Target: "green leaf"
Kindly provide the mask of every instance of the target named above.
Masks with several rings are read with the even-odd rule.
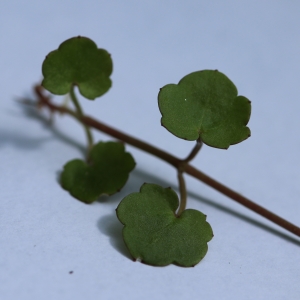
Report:
[[[79,159],[72,160],[65,165],[61,177],[61,184],[63,188],[69,191],[71,195],[85,203],[91,203],[99,198],[100,195],[105,194],[111,195],[120,190],[125,184],[128,178],[130,172],[134,169],[135,165],[134,160],[130,154],[126,152],[123,144],[116,142],[100,142],[92,148],[90,155],[90,163],[88,164]]]
[[[109,53],[103,49],[98,49],[96,44],[91,40],[85,37],[78,36],[67,40],[60,45],[58,49],[49,53],[46,57],[42,66],[42,71],[44,78],[42,85],[53,94],[62,95],[67,94],[70,90],[71,86],[77,85],[81,94],[85,97],[92,100],[102,95],[108,91],[111,86],[111,81],[109,77],[112,72],[112,61]]]
[[[119,205],[117,209],[117,215],[121,223],[125,225],[123,229],[123,238],[133,258],[147,264],[158,266],[164,266],[173,263],[182,266],[191,267],[197,264],[206,254],[208,249],[207,242],[212,239],[213,233],[210,225],[206,221],[206,216],[197,210],[189,209],[185,210],[178,218],[175,213],[179,203],[177,194],[170,188],[166,188],[153,184],[144,184],[139,193],[133,193],[124,198]]]
[[[251,105],[249,100],[242,96],[238,96],[238,91],[234,84],[222,73],[215,70],[205,70],[192,73],[182,78],[178,84],[168,84],[161,89],[158,95],[159,108],[162,115],[161,124],[169,131],[177,137],[187,140],[196,140],[200,137],[204,143],[210,146],[218,148],[226,149],[231,145],[236,144],[246,139],[250,136],[250,129],[246,126],[249,120],[251,112]]]

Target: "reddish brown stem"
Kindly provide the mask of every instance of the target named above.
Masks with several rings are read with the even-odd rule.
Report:
[[[246,207],[276,224],[282,227],[300,237],[300,228],[266,209],[250,200],[222,184],[198,170],[189,164],[185,169],[186,173],[196,178],[210,186],[233,200]]]
[[[84,124],[107,134],[115,138],[153,155],[161,159],[175,167],[179,171],[184,172],[196,178],[237,202],[264,217],[283,228],[300,237],[300,228],[266,209],[243,196],[220,183],[198,170],[186,162],[186,160],[177,158],[166,152],[147,143],[123,133],[88,116],[79,116],[74,112],[64,107],[58,106],[50,102],[49,98],[43,94],[43,90],[41,86],[36,86],[35,91],[39,99],[38,105],[45,106],[52,112],[58,112],[68,114],[74,117]]]

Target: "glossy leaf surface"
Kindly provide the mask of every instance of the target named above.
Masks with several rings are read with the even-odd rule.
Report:
[[[67,40],[60,45],[58,49],[51,52],[46,56],[42,66],[42,71],[44,78],[42,85],[53,94],[61,95],[66,94],[70,91],[71,86],[77,85],[81,94],[85,97],[92,100],[102,95],[108,91],[111,86],[111,81],[109,77],[112,72],[112,61],[109,53],[103,49],[98,49],[96,44],[91,40],[87,38],[78,36]]]
[[[251,111],[251,105],[249,100],[242,96],[238,96],[238,91],[234,84],[222,73],[215,70],[205,70],[192,73],[182,78],[178,84],[168,84],[161,89],[158,96],[159,108],[162,115],[161,124],[169,131],[177,137],[188,140],[196,140],[200,137],[205,144],[213,147],[226,149],[231,145],[236,144],[246,139],[250,136],[250,129],[246,126],[249,120]]]
[[[212,239],[213,233],[210,225],[206,221],[206,216],[197,210],[189,209],[185,210],[178,218],[175,214],[179,203],[177,194],[171,188],[164,188],[158,185],[152,184],[144,184],[139,193],[133,193],[124,198],[119,205],[117,209],[117,215],[120,221],[125,225],[123,229],[123,238],[133,258],[147,264],[158,266],[164,266],[173,263],[181,266],[190,267],[196,265],[206,254],[208,249],[207,242]]]
[[[128,178],[129,174],[135,167],[135,163],[131,155],[131,154],[125,152],[124,145],[117,142],[100,142],[94,146],[90,153],[90,158],[91,162],[89,164],[79,159],[72,160],[65,165],[61,177],[61,183],[63,188],[69,191],[72,196],[86,203],[91,203],[99,198],[100,195],[105,194],[111,195],[120,190],[125,184]]]

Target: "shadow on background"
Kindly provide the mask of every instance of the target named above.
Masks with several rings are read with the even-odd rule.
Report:
[[[131,259],[132,261],[132,258],[123,240],[122,233],[123,226],[119,221],[117,218],[115,211],[114,211],[109,215],[107,215],[100,218],[97,223],[97,226],[101,233],[106,234],[104,235],[109,236],[110,240],[109,240],[112,247],[125,257]]]
[[[26,117],[37,121],[42,124],[44,128],[48,130],[52,135],[52,137],[33,138],[29,136],[24,136],[19,133],[14,131],[6,130],[0,130],[0,147],[8,143],[14,146],[23,150],[31,150],[39,147],[46,142],[48,142],[55,138],[66,144],[78,149],[84,158],[86,151],[86,147],[80,143],[70,138],[60,130],[55,127],[50,117],[40,111],[36,108],[19,102],[16,102],[22,110],[22,112]],[[16,117],[21,117],[16,114]]]

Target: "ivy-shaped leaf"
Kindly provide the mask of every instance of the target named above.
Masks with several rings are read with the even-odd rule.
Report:
[[[91,40],[85,37],[78,36],[67,40],[60,45],[58,49],[49,53],[46,57],[42,66],[42,71],[44,78],[42,85],[53,94],[62,95],[67,94],[70,90],[71,86],[77,85],[81,94],[85,97],[91,100],[102,95],[108,91],[111,86],[111,81],[109,77],[112,72],[112,61],[109,53],[103,49],[98,49],[96,44]]]
[[[120,190],[125,184],[128,178],[129,174],[135,167],[135,163],[130,153],[125,152],[125,149],[123,144],[116,142],[100,142],[92,148],[90,155],[90,162],[89,164],[79,159],[72,160],[65,165],[61,177],[61,184],[63,188],[69,191],[71,195],[85,203],[91,203],[99,198],[100,195],[105,194],[111,195]]]
[[[117,209],[117,215],[121,223],[125,225],[123,229],[123,238],[133,258],[147,264],[158,266],[164,266],[173,263],[182,266],[191,267],[197,264],[206,254],[208,249],[207,242],[212,239],[213,233],[210,225],[206,221],[206,216],[197,210],[187,209],[178,218],[175,213],[178,207],[179,202],[177,194],[170,188],[164,188],[158,185],[152,184],[144,184],[139,193],[133,193],[124,198],[119,205]]]
[[[215,70],[205,70],[192,73],[182,78],[178,84],[168,84],[161,89],[158,95],[159,108],[162,115],[161,124],[169,131],[177,137],[188,140],[196,140],[200,137],[203,142],[208,145],[213,147],[226,149],[231,145],[236,144],[246,139],[250,136],[250,129],[246,126],[249,120],[251,111],[251,105],[249,100],[242,96],[238,96],[238,91],[234,84],[222,73]]]

